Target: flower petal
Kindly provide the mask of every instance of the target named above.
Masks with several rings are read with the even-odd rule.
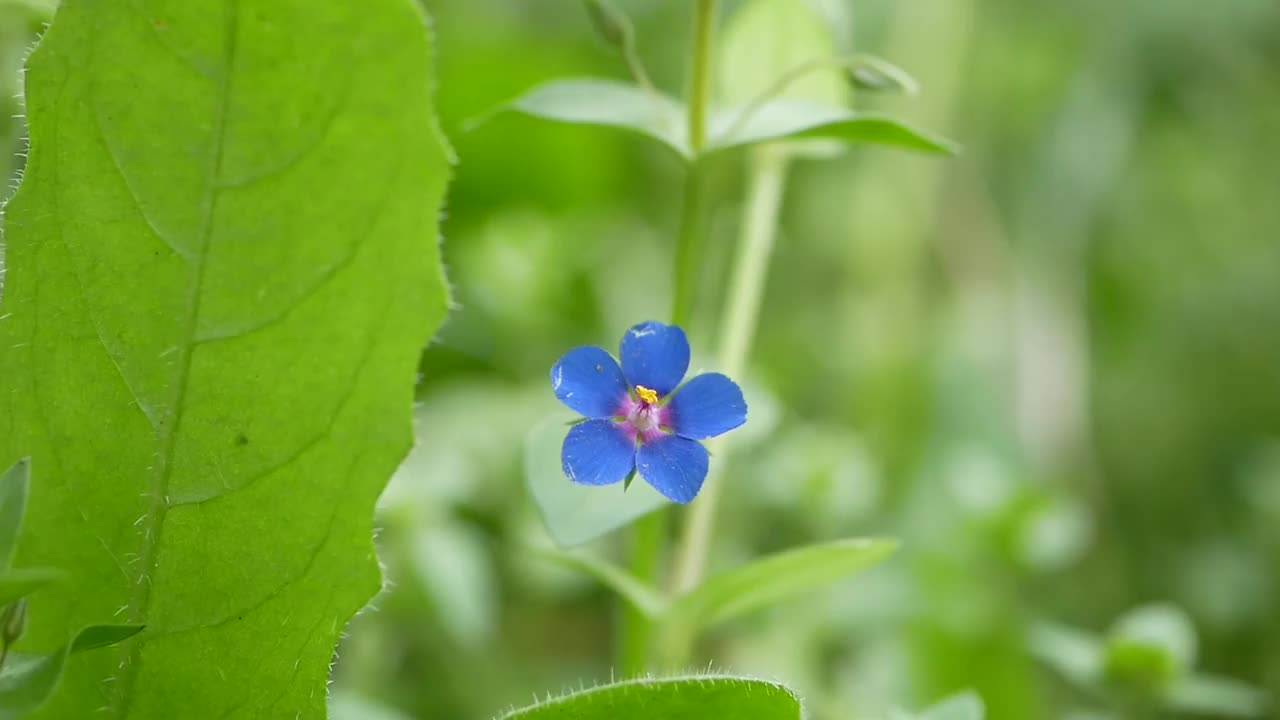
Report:
[[[670,426],[677,435],[688,438],[697,439],[713,437],[742,425],[746,421],[747,406],[739,386],[723,374],[709,373],[695,377],[683,385],[670,400]]]
[[[559,359],[551,370],[550,377],[556,397],[567,406],[589,418],[607,418],[617,412],[628,391],[626,380],[616,362],[604,349],[592,345],[572,349]]]
[[[636,454],[636,465],[640,475],[652,486],[663,495],[677,503],[688,503],[697,495],[707,475],[709,459],[707,450],[698,442],[674,435],[667,435],[653,441],[642,444]]]
[[[562,446],[561,456],[564,473],[573,482],[589,485],[608,485],[621,481],[627,477],[635,466],[635,444],[618,423],[597,419],[579,423],[571,428]]]
[[[666,395],[676,388],[686,373],[690,359],[690,347],[685,333],[680,327],[651,321],[636,325],[627,331],[621,342],[620,353],[623,374],[630,384],[643,386],[656,391],[660,395]]]

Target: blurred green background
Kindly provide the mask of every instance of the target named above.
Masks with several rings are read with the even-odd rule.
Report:
[[[715,631],[698,653],[714,667],[778,678],[802,691],[814,720],[883,719],[891,706],[918,707],[966,687],[978,691],[994,719],[1191,716],[1126,703],[1130,691],[1162,673],[1160,662],[1112,660],[1106,692],[1072,681],[1067,637],[1076,631],[1117,639],[1116,622],[1136,608],[1161,603],[1165,628],[1190,620],[1198,669],[1280,693],[1280,101],[1280,6],[1273,0],[1078,0],[817,0],[843,49],[879,53],[912,73],[923,86],[919,98],[857,96],[855,107],[883,109],[960,141],[965,152],[949,160],[872,147],[793,165],[749,375],[752,421],[734,438],[712,561],[720,569],[772,550],[849,535],[894,535],[903,549],[881,567],[848,583]],[[457,310],[422,360],[417,448],[383,499],[380,538],[389,587],[351,626],[335,669],[335,691],[349,717],[375,717],[369,703],[416,718],[485,718],[537,695],[609,680],[615,601],[602,587],[527,552],[546,537],[521,477],[521,447],[528,429],[556,407],[546,370],[571,345],[613,344],[629,324],[666,315],[682,173],[676,159],[632,136],[503,114],[467,132],[465,122],[541,81],[564,75],[625,78],[625,66],[596,36],[577,0],[426,0],[437,42],[439,114],[459,158],[442,229]],[[716,199],[698,318],[690,330],[696,357],[711,358],[729,248],[738,231],[743,193],[740,162],[723,161],[711,177]],[[641,54],[659,86],[680,93],[689,28],[688,0],[621,0],[637,27]],[[21,149],[18,67],[51,2],[0,3],[5,142]],[[619,536],[594,546],[616,556]]]

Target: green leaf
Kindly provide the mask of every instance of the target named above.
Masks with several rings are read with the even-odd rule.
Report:
[[[735,720],[800,720],[802,713],[799,698],[784,686],[762,680],[722,676],[701,676],[657,680],[641,679],[612,684],[570,694],[503,715],[502,720],[683,720],[706,720],[710,718],[731,718]]]
[[[622,483],[601,487],[587,486],[573,483],[564,474],[560,457],[561,447],[568,429],[565,415],[556,414],[535,425],[528,434],[525,446],[525,477],[531,495],[542,516],[549,535],[561,547],[570,547],[588,542],[623,526],[669,503],[666,499],[645,482],[636,483],[624,491]]]
[[[763,557],[729,572],[710,578],[700,586],[675,601],[668,612],[673,620],[695,627],[704,627],[773,605],[790,598],[807,593],[858,573],[885,558],[897,548],[897,542],[880,539],[847,539],[821,544],[808,546]]]
[[[282,0],[154,0],[144,4],[67,0],[30,60],[25,85],[32,153],[21,187],[6,210],[6,281],[0,325],[0,467],[28,455],[36,469],[16,559],[21,565],[59,567],[70,580],[44,589],[31,611],[20,651],[48,656],[77,628],[114,622],[148,626],[117,650],[76,654],[39,718],[116,718],[323,717],[332,649],[347,620],[381,585],[370,529],[375,498],[410,445],[412,393],[419,355],[448,305],[437,249],[437,211],[447,177],[447,153],[435,130],[428,72],[433,60],[422,13],[412,0],[317,4]]]
[[[110,646],[123,641],[139,633],[143,628],[139,626],[108,625],[86,627],[70,642],[63,645],[53,652],[45,655],[11,654],[0,669],[0,720],[14,720],[25,717],[42,706],[59,684],[69,655]]]
[[[143,630],[143,626],[133,625],[102,625],[87,627],[77,635],[70,645],[70,652],[77,653],[112,646],[129,639]]]
[[[25,509],[29,478],[29,461],[24,459],[19,461],[0,475],[0,572],[10,567]]]
[[[547,82],[531,89],[508,104],[507,108],[532,116],[554,121],[619,128],[657,140],[685,159],[690,153],[685,133],[685,111],[681,103],[664,95],[647,92],[637,85],[604,79],[564,79]]]
[[[731,148],[783,140],[826,139],[848,144],[868,144],[894,146],[933,154],[955,154],[960,148],[952,141],[914,128],[902,122],[881,114],[857,112],[804,101],[781,99],[754,106],[745,106],[719,110],[711,118],[709,135],[712,139],[707,152],[721,151]]]
[[[663,612],[667,605],[666,600],[656,590],[624,570],[609,562],[575,552],[569,552],[553,549],[533,548],[536,554],[558,564],[584,573],[596,579],[616,593],[636,609],[650,619],[657,619]]]
[[[7,605],[32,593],[64,577],[63,573],[51,568],[21,568],[7,571],[0,576],[0,607]]]

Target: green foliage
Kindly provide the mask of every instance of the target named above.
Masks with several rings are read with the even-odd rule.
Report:
[[[1280,551],[1280,254],[1275,127],[1280,127],[1280,7],[1273,0],[1080,3],[959,0],[931,4],[829,0],[720,0],[711,141],[722,144],[783,110],[792,129],[852,110],[962,137],[966,157],[952,163],[804,138],[715,152],[704,174],[708,230],[691,331],[702,352],[719,348],[721,289],[734,286],[734,235],[773,225],[778,249],[762,276],[765,299],[742,379],[765,395],[728,454],[709,564],[731,570],[769,551],[858,534],[899,536],[912,552],[833,592],[813,594],[717,630],[686,659],[782,680],[806,699],[807,720],[897,720],[890,707],[972,686],[996,718],[1272,717],[1280,657],[1280,623],[1274,622]],[[581,2],[403,2],[430,6],[437,16],[440,115],[447,128],[533,86],[564,77],[633,77],[623,88],[636,113],[676,116],[659,152],[625,134],[507,114],[457,139],[461,164],[443,229],[460,311],[421,358],[416,458],[378,509],[386,591],[344,636],[329,703],[334,718],[481,718],[545,692],[617,674],[617,596],[628,577],[603,560],[635,552],[623,535],[586,527],[568,572],[526,551],[544,541],[541,519],[521,486],[525,434],[549,406],[545,369],[567,346],[610,337],[638,318],[663,317],[669,300],[668,256],[685,168],[669,159],[686,131],[682,108],[662,110],[629,63],[638,57],[671,97],[688,87],[689,2],[611,1],[629,13],[595,24]],[[76,268],[94,286],[150,281],[126,264],[61,262],[60,236],[17,232],[0,251],[0,293],[0,466],[34,452],[32,513],[45,517],[74,497],[91,518],[111,515],[142,491],[97,468],[57,467],[50,452],[8,435],[37,435],[112,469],[140,434],[118,424],[81,431],[59,409],[114,389],[110,375],[75,349],[94,340],[75,296],[34,278]],[[58,121],[75,130],[76,104],[164,106],[173,124],[194,132],[192,97],[155,91],[162,65],[118,51],[109,28],[83,35],[93,94],[71,73]],[[25,658],[59,654],[82,627],[50,624],[75,608],[32,542],[54,543],[53,522],[41,522],[41,539],[24,532],[17,567],[0,577],[0,598],[26,593],[25,608],[49,631],[7,659],[0,683],[7,694]],[[0,137],[11,179],[26,162],[20,68],[57,1],[0,0]],[[423,78],[389,64],[365,69],[344,52],[334,71],[312,72],[275,95],[347,96],[352,85],[397,86],[382,115],[414,113]],[[82,588],[123,577],[95,534],[136,574],[129,526],[90,526],[70,511],[56,530],[103,573],[85,582],[64,574],[95,619],[114,617]],[[1187,672],[1174,637],[1112,621],[1150,598],[1168,598],[1192,619],[1202,652]],[[379,181],[346,169],[315,200],[338,220]],[[269,551],[208,565],[211,579],[278,569],[293,547],[277,541]],[[173,145],[148,181],[175,185],[205,162],[202,146]],[[871,91],[894,79],[862,63],[873,51],[920,78],[919,97]],[[67,0],[143,18],[155,8],[215,5],[218,0]],[[14,295],[40,304],[36,355],[11,333]],[[284,386],[298,413],[270,429],[290,436],[333,392],[323,381],[308,398]],[[282,57],[332,46],[310,27],[282,27],[274,45]],[[369,149],[415,157],[417,136],[387,134],[382,120],[366,124]],[[1047,615],[1077,627],[1048,659],[1038,628],[1029,654],[1026,630]],[[37,114],[37,145],[28,178],[49,180],[50,113]],[[67,237],[102,235],[99,257],[114,257],[122,210]],[[660,562],[657,578],[629,596],[656,618],[672,568]],[[267,536],[278,541],[280,508],[326,491],[324,471],[317,486],[263,507]],[[119,647],[66,655],[80,676],[121,659]],[[551,531],[595,520],[593,505],[540,503],[560,510]],[[316,114],[303,114],[275,145],[286,150],[315,135]],[[205,46],[170,27],[154,39],[198,60]],[[203,660],[204,680],[252,663],[220,652]],[[595,495],[639,505],[644,483]],[[71,197],[119,190],[99,172]],[[756,215],[762,186],[781,201],[773,219]],[[139,326],[170,314],[126,301]],[[376,427],[349,448],[396,444]],[[359,36],[369,28],[361,6],[341,33]],[[95,153],[62,141],[63,154],[94,164]],[[354,571],[315,594],[366,582]],[[761,182],[763,159],[782,158],[770,184]],[[293,642],[270,627],[256,636],[264,643]],[[50,429],[37,423],[35,396],[54,419]],[[950,701],[899,717],[916,718],[957,706]],[[299,212],[251,220],[271,229]],[[342,3],[293,3],[324,15]],[[546,457],[558,471],[559,426]],[[268,683],[236,686],[255,700]],[[332,373],[347,372],[340,342]],[[268,388],[245,402],[277,402]],[[97,372],[97,383],[58,380]],[[157,143],[180,132],[158,127]]]
[[[885,114],[852,112],[845,107],[850,93],[844,78],[845,62],[839,58],[827,24],[807,6],[784,0],[753,0],[731,17],[719,55],[721,107],[713,109],[707,128],[708,142],[702,153],[706,154],[770,142],[793,140],[823,140],[846,144],[888,145],[930,153],[955,153],[958,147],[947,139],[918,130]],[[652,90],[627,83],[594,79],[561,79],[541,84],[509,103],[510,109],[547,120],[621,128],[654,139],[687,160],[694,160],[685,126],[688,112],[683,103]],[[908,84],[911,79],[895,67],[880,60],[880,76]]]
[[[698,676],[671,679],[626,681],[573,693],[503,715],[501,720],[650,720],[656,718],[667,720],[703,720],[714,717],[733,718],[737,720],[800,720],[802,713],[799,697],[783,686],[762,680],[721,676]]]
[[[593,577],[646,618],[655,622],[662,630],[661,651],[678,656],[694,643],[699,634],[713,625],[777,605],[854,576],[888,556],[897,547],[893,541],[870,539],[850,539],[806,546],[762,557],[706,580],[685,593],[672,597],[612,564],[583,553],[553,550],[537,551],[550,560]]]
[[[954,153],[959,148],[949,140],[914,128],[902,122],[880,114],[855,112],[818,104],[784,100],[776,100],[757,105],[720,109],[710,118],[708,153],[782,140],[823,139],[850,144],[873,144],[894,146],[931,153]],[[614,81],[590,79],[552,81],[534,88],[512,102],[510,108],[526,114],[553,121],[620,128],[657,140],[687,160],[692,158],[687,139],[683,134],[685,109],[678,102],[664,95],[647,92],[637,86]]]
[[[27,621],[27,596],[62,577],[60,572],[47,568],[12,569],[10,565],[21,525],[29,485],[30,463],[23,459],[0,475],[0,608],[4,608],[0,615],[0,720],[23,717],[43,704],[59,682],[68,655],[118,644],[141,631],[141,626],[100,625],[85,628],[70,641],[47,655],[31,655],[12,651],[12,647],[25,633]]]
[[[699,626],[705,626],[724,621],[777,604],[787,599],[833,583],[864,570],[885,558],[896,548],[896,542],[876,539],[850,539],[807,546],[762,557],[742,566],[710,578],[698,587],[675,601],[670,611],[673,618]]]
[[[38,567],[15,569],[11,567],[24,512],[29,484],[30,462],[22,459],[0,475],[0,609],[29,595],[61,577],[61,573],[51,568]]]
[[[847,144],[866,144],[890,146],[934,154],[954,154],[960,149],[955,143],[942,137],[916,129],[905,123],[881,114],[849,111],[801,101],[780,99],[755,106],[746,106],[721,110],[712,118],[710,134],[713,140],[707,151],[712,152],[784,140],[829,140]]]
[[[741,6],[728,20],[719,54],[720,96],[724,106],[715,112],[710,123],[708,152],[785,140],[825,140],[843,144],[873,144],[894,146],[930,153],[955,153],[958,147],[951,141],[919,130],[883,114],[854,112],[847,109],[851,93],[844,74],[852,68],[876,68],[887,78],[895,78],[905,86],[915,87],[909,76],[886,61],[866,56],[842,59],[828,23],[809,5],[785,0],[754,0]]]
[[[609,562],[588,555],[557,550],[547,550],[540,552],[543,556],[552,561],[590,576],[615,593],[623,600],[650,619],[660,619],[667,611],[669,605],[665,597],[642,581]]]
[[[42,706],[57,687],[70,656],[115,645],[137,635],[143,628],[139,626],[102,625],[85,628],[70,641],[48,654],[36,655],[11,653],[0,670],[0,720],[14,720],[25,717]]]
[[[1231,717],[1261,717],[1272,703],[1266,694],[1241,682],[1199,672],[1195,669],[1196,643],[1194,628],[1183,611],[1170,605],[1151,605],[1136,608],[1118,619],[1106,635],[1100,637],[1084,631],[1048,624],[1035,627],[1030,639],[1031,649],[1040,659],[1068,680],[1087,692],[1119,707],[1158,708]]]
[[[648,92],[636,85],[610,80],[586,78],[554,80],[531,89],[510,103],[511,109],[533,116],[553,121],[620,128],[654,139],[688,160],[691,153],[685,132],[686,110],[680,102],[662,94]]]
[[[5,295],[0,310],[0,460],[30,455],[37,472],[16,557],[20,565],[57,567],[68,577],[34,597],[20,650],[45,657],[24,665],[53,684],[65,657],[66,675],[38,718],[86,717],[102,709],[120,718],[321,717],[332,648],[345,622],[380,586],[369,527],[374,499],[410,444],[410,391],[420,349],[443,317],[447,300],[436,248],[436,212],[447,176],[446,151],[435,134],[426,73],[431,59],[422,15],[410,0],[316,6],[283,0],[149,3],[147,7],[69,0],[30,60],[26,83],[32,154],[20,189],[7,210]],[[76,629],[113,620],[147,627],[117,651],[86,651],[138,629]]]

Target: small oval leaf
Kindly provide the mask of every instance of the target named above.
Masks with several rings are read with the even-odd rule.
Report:
[[[602,79],[563,79],[548,82],[533,88],[509,103],[508,108],[529,115],[553,121],[620,128],[657,140],[686,159],[691,155],[684,135],[685,111],[682,104],[664,95],[627,83]]]

